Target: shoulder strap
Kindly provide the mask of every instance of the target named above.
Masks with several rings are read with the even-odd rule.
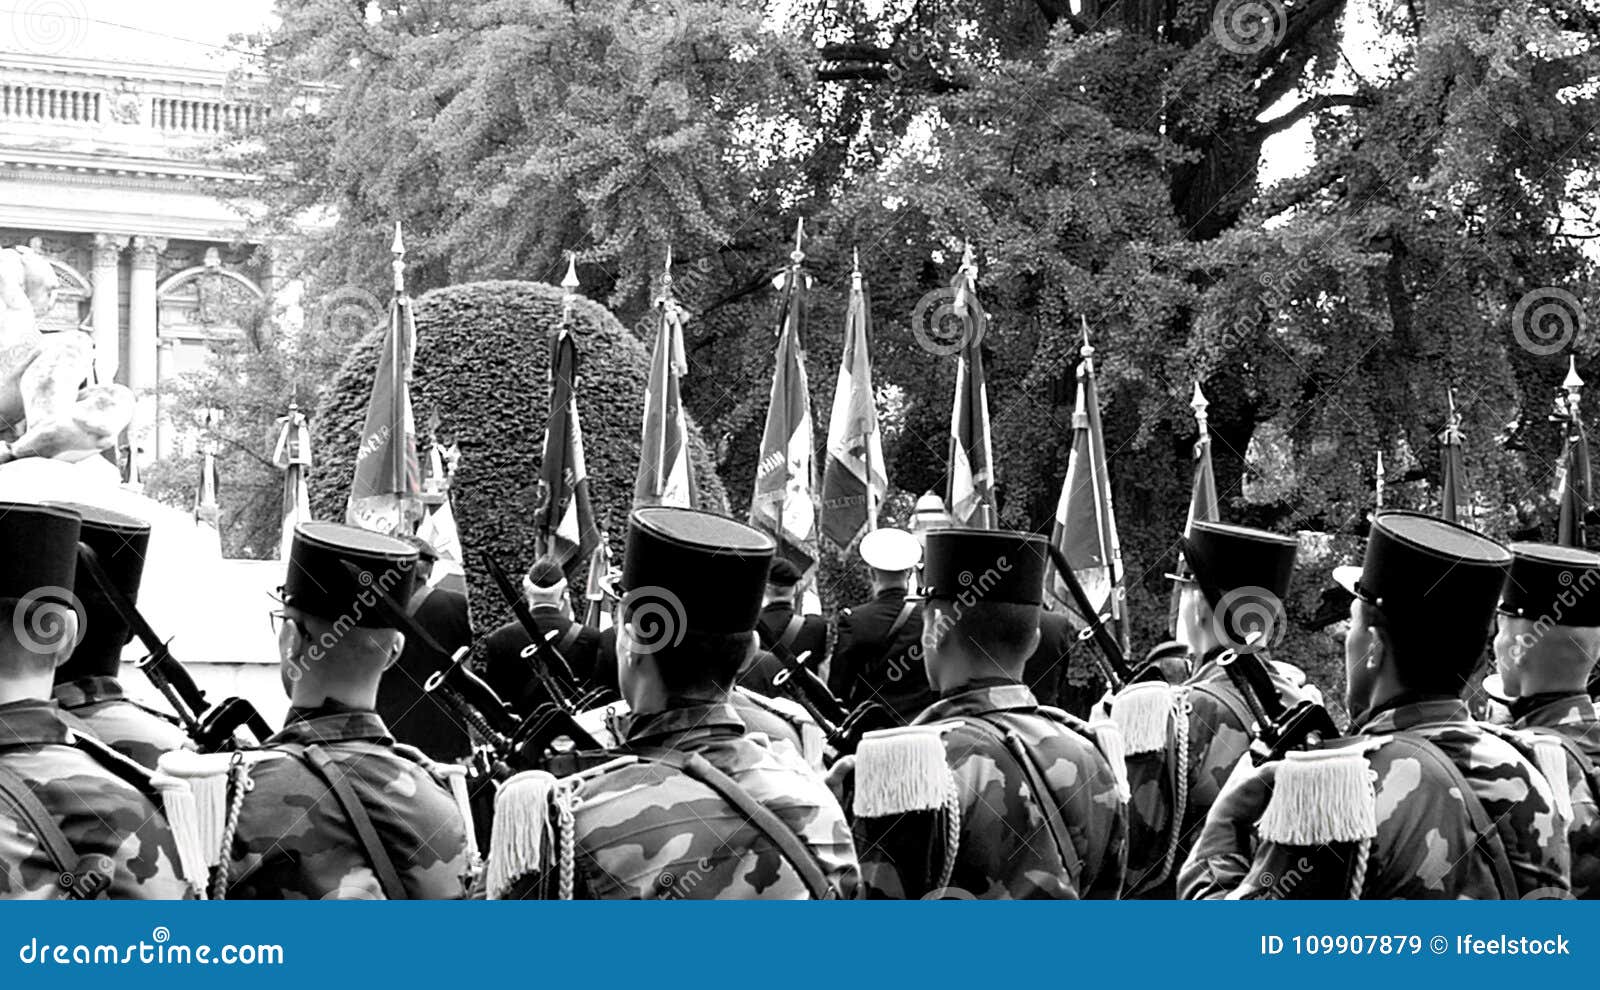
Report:
[[[885,640],[892,640],[895,636],[907,623],[916,609],[917,601],[908,598],[903,604],[899,612],[889,628]]]
[[[162,802],[159,789],[154,785],[152,771],[117,751],[97,737],[85,732],[73,732],[68,744],[86,753],[104,768],[136,789],[161,808]]]
[[[1490,845],[1488,851],[1502,899],[1513,900],[1520,898],[1519,890],[1504,842],[1482,803],[1461,771],[1435,743],[1420,734],[1412,732],[1394,732],[1391,737],[1409,742],[1417,751],[1427,754],[1447,775],[1460,794],[1472,827],[1478,838],[1474,845],[1487,841]]]
[[[749,823],[768,838],[796,871],[814,900],[835,899],[837,895],[813,852],[779,816],[756,800],[735,781],[698,754],[662,749],[639,751],[641,757],[676,769],[712,790],[743,815]]]
[[[329,789],[336,799],[355,832],[386,898],[392,900],[404,900],[409,896],[386,848],[381,841],[366,809],[358,796],[321,745],[286,744],[277,747],[302,761]]]
[[[80,883],[78,868],[81,859],[54,819],[21,777],[9,768],[0,764],[0,801],[11,806],[19,816],[24,826],[37,838],[64,883],[69,899],[102,899],[109,884],[109,878],[101,878],[87,885]],[[96,875],[85,872],[81,877],[86,880]]]
[[[1197,691],[1211,698],[1227,709],[1247,734],[1255,720],[1245,707],[1243,702],[1234,692],[1222,691],[1205,682],[1186,685],[1193,691]]]
[[[1043,773],[1031,754],[1016,733],[993,723],[981,716],[965,716],[962,721],[979,729],[1001,743],[1022,770],[1027,787],[1042,810],[1060,858],[1075,886],[1080,882],[1082,862],[1061,814],[1060,807],[1048,785]]]
[[[582,624],[573,621],[559,640],[556,649],[564,656],[570,652],[572,647],[577,641],[584,628]]]
[[[804,624],[804,617],[796,611],[791,616],[780,635],[773,645],[772,652],[777,653],[781,650],[780,657],[786,661],[793,657],[793,645],[797,640]]]

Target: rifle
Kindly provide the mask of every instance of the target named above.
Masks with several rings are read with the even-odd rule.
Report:
[[[78,549],[79,564],[111,607],[135,634],[147,652],[136,664],[178,715],[185,731],[200,752],[212,753],[241,748],[236,732],[242,728],[247,729],[259,745],[273,734],[273,730],[250,702],[238,697],[230,697],[213,707],[187,670],[170,652],[170,642],[160,638],[134,604],[108,576],[92,548],[80,542]]]
[[[1107,617],[1100,616],[1092,606],[1064,553],[1051,543],[1048,550],[1057,575],[1066,586],[1080,615],[1087,625],[1077,634],[1080,641],[1093,639],[1100,652],[1090,654],[1113,692],[1120,690],[1131,677],[1131,671],[1119,645],[1107,626]]]
[[[897,727],[901,724],[894,714],[878,702],[867,700],[852,710],[848,709],[816,674],[804,665],[811,652],[807,651],[797,656],[773,677],[773,684],[806,709],[836,751],[842,755],[854,753],[865,733],[878,729]]]
[[[1314,748],[1341,735],[1326,708],[1303,697],[1292,706],[1285,705],[1263,659],[1264,651],[1257,649],[1238,650],[1229,649],[1218,657],[1217,663],[1226,673],[1240,692],[1258,725],[1258,732],[1250,747],[1251,760],[1257,765],[1282,758],[1288,751]]]
[[[485,551],[481,557],[494,583],[531,642],[522,652],[547,695],[556,706],[569,714],[575,714],[593,706],[604,694],[603,690],[595,689],[586,692],[581,689],[578,679],[566,659],[539,628],[526,599],[515,586],[502,566]]]

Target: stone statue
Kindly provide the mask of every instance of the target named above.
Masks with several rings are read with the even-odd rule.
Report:
[[[109,448],[133,417],[134,396],[127,387],[115,384],[89,385],[93,365],[93,341],[87,333],[78,332],[41,333],[36,322],[51,309],[60,282],[46,258],[26,246],[0,250],[0,464],[24,457],[44,457],[76,462]]]

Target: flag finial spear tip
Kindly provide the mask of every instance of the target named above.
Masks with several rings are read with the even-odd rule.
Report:
[[[575,266],[575,252],[567,251],[568,268],[561,286],[570,293],[576,292],[580,285]]]
[[[1562,386],[1569,391],[1575,391],[1582,388],[1585,383],[1579,376],[1576,370],[1576,355],[1569,355],[1569,370]]]
[[[1190,405],[1195,411],[1197,416],[1203,416],[1210,403],[1202,392],[1199,379],[1195,378]]]
[[[1082,357],[1087,358],[1092,356],[1095,350],[1090,342],[1089,327],[1087,320],[1086,315],[1080,315],[1083,343],[1080,349],[1080,353]]]
[[[859,247],[853,247],[853,274],[860,275],[859,252]]]
[[[793,264],[798,265],[803,261],[805,256],[803,251],[804,227],[804,218],[797,218],[797,223],[795,237],[795,245],[790,257]]]
[[[405,251],[402,234],[402,228],[401,223],[398,219],[395,223],[395,230],[394,237],[391,248],[391,252],[397,256],[403,255]]]

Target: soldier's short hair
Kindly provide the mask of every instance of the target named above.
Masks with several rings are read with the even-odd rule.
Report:
[[[1040,606],[1014,603],[980,601],[963,607],[958,603],[942,603],[949,609],[940,613],[946,617],[944,635],[964,639],[978,656],[992,659],[1006,667],[1022,667],[1032,650],[1032,635],[1039,627]]]
[[[566,580],[566,575],[558,559],[548,554],[540,557],[531,564],[527,573],[527,581],[537,589],[552,589]]]
[[[1489,631],[1486,627],[1474,646],[1465,636],[1444,638],[1433,635],[1416,624],[1391,622],[1379,606],[1362,600],[1361,605],[1367,625],[1384,630],[1391,644],[1398,675],[1408,688],[1417,692],[1459,696],[1466,688],[1473,674],[1487,654]]]
[[[710,633],[689,629],[677,645],[661,647],[653,652],[663,685],[671,693],[682,693],[689,690],[709,686],[723,691],[733,686],[741,669],[751,656],[754,648],[754,638],[749,632],[729,633]]]

